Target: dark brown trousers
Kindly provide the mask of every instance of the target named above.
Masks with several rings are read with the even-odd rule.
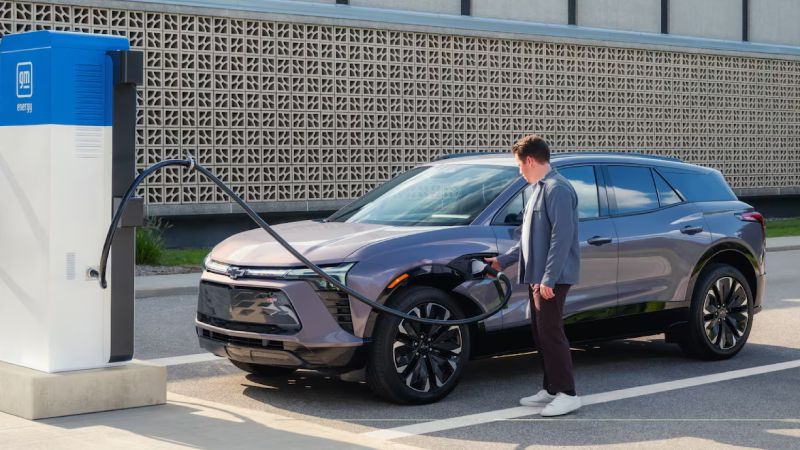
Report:
[[[571,285],[565,284],[556,284],[554,290],[555,296],[550,299],[546,299],[541,296],[538,287],[534,289],[532,285],[529,286],[529,295],[531,306],[532,330],[535,343],[544,374],[543,388],[552,394],[563,392],[572,394],[575,388],[574,384],[573,369],[569,343],[564,332],[563,315],[565,300]]]

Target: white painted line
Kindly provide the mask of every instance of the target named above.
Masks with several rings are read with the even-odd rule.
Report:
[[[411,436],[436,432],[497,421],[521,417],[539,413],[542,408],[526,407],[520,406],[517,407],[439,420],[417,424],[404,426],[388,429],[379,430],[363,433],[364,435],[375,438],[389,440]]]
[[[210,353],[202,353],[198,354],[194,354],[146,360],[146,362],[163,366],[171,366],[185,364],[222,360],[222,358]]]
[[[589,405],[648,395],[730,380],[800,367],[800,359],[791,361],[713,374],[637,387],[589,395],[582,397],[584,404]]]
[[[800,359],[786,362],[755,367],[689,378],[588,395],[581,397],[584,405],[597,404],[665,392],[767,373],[796,368],[800,368]],[[542,408],[524,407],[518,407],[510,408],[410,425],[362,433],[370,437],[388,440],[442,431],[469,426],[533,415],[540,412]]]
[[[783,301],[789,302],[793,302],[800,303],[800,299],[783,299]]]

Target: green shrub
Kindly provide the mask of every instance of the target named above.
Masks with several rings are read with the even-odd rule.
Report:
[[[147,218],[144,227],[137,228],[136,233],[136,253],[135,260],[136,264],[153,265],[160,265],[165,251],[163,234],[166,229],[171,228],[169,224],[159,218]]]

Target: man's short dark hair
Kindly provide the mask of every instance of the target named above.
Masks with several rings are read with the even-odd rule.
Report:
[[[512,153],[520,159],[520,160],[525,161],[526,157],[532,157],[540,164],[550,162],[550,150],[546,141],[538,135],[528,135],[519,139],[512,147]]]

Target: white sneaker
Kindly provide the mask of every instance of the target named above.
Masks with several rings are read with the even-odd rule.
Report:
[[[546,390],[542,389],[536,394],[532,396],[521,398],[519,401],[520,405],[525,406],[541,407],[546,405],[553,401],[556,397],[556,395],[549,394]]]
[[[582,406],[582,402],[578,396],[572,396],[562,393],[558,393],[553,401],[546,405],[539,415],[546,417],[558,416],[570,413],[578,409]]]

